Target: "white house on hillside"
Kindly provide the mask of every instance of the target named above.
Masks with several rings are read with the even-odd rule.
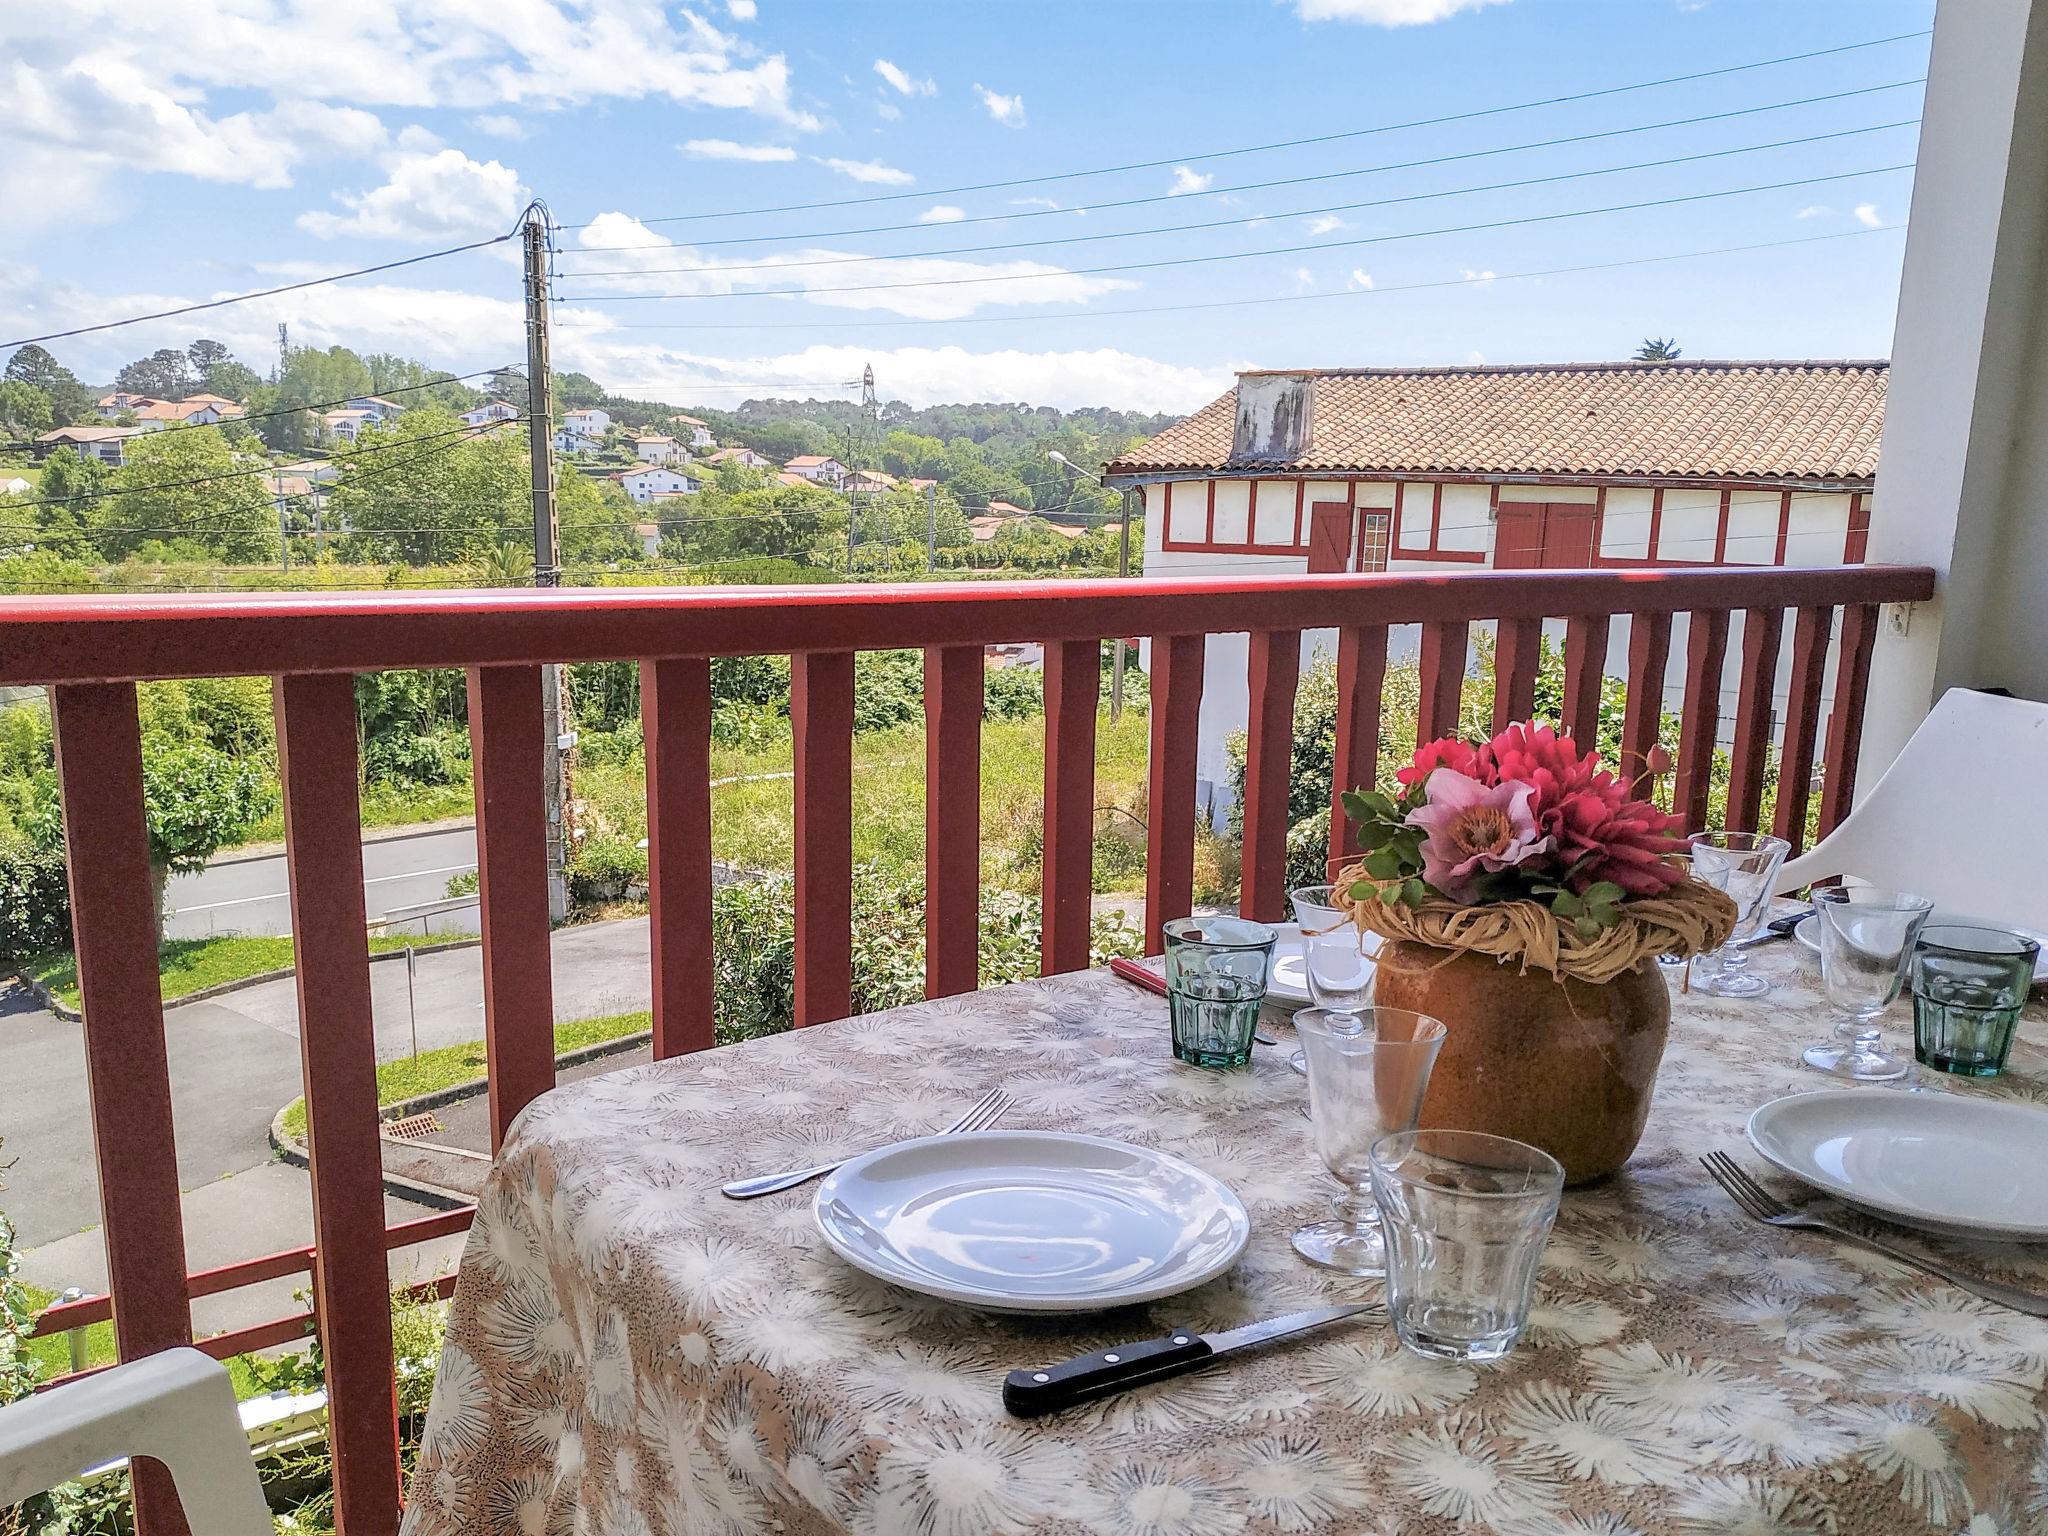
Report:
[[[703,461],[708,467],[732,463],[753,469],[765,469],[774,467],[773,461],[766,456],[744,446],[733,446],[718,449],[708,454]]]
[[[707,423],[693,417],[677,414],[670,418],[672,424],[681,429],[691,450],[702,452],[716,447],[716,440]]]
[[[461,421],[472,426],[485,426],[517,418],[521,414],[516,406],[501,399],[494,399],[461,414]]]
[[[810,455],[799,455],[788,460],[784,468],[786,474],[793,474],[807,481],[836,490],[842,489],[848,472],[846,466],[830,456]]]
[[[683,452],[674,437],[660,434],[632,434],[631,438],[636,456],[642,463],[665,464],[673,461]]]
[[[390,421],[402,414],[406,407],[386,398],[372,395],[352,398],[345,402],[345,409],[365,411],[373,415],[380,421]]]
[[[646,503],[661,496],[694,494],[697,489],[696,478],[672,465],[651,465],[614,474],[612,478],[623,488],[630,499],[637,503]]]
[[[154,398],[129,392],[117,391],[99,399],[96,403],[96,413],[103,419],[111,420],[123,413],[136,411],[147,405],[158,403]]]
[[[377,413],[366,409],[349,408],[325,412],[321,418],[323,436],[353,444],[362,432],[379,425],[382,419]]]
[[[202,394],[175,401],[151,400],[132,408],[138,427],[144,431],[156,431],[175,426],[205,426],[239,418],[246,414],[242,406],[223,397]]]
[[[126,442],[144,432],[138,426],[68,426],[40,434],[35,440],[35,454],[39,460],[58,448],[70,447],[82,458],[91,457],[118,468],[126,463]]]

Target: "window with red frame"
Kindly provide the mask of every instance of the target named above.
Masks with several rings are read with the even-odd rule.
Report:
[[[1387,511],[1365,511],[1361,526],[1358,570],[1362,572],[1385,572],[1388,568],[1391,543],[1391,513]]]

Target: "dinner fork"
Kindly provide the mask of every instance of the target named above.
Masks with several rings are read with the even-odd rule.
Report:
[[[1932,1274],[1982,1299],[2037,1317],[2048,1318],[2048,1297],[2017,1287],[1971,1275],[1932,1258],[1830,1222],[1803,1209],[1789,1207],[1768,1192],[1726,1154],[1716,1151],[1699,1159],[1708,1172],[1743,1212],[1758,1222],[1787,1229],[1818,1230],[1861,1245],[1908,1266]]]
[[[849,1159],[843,1159],[806,1168],[755,1176],[730,1182],[722,1186],[722,1194],[735,1199],[750,1199],[786,1190],[833,1171]],[[1012,1096],[1000,1089],[992,1089],[962,1116],[938,1134],[949,1135],[986,1129],[1007,1113],[1014,1103]]]

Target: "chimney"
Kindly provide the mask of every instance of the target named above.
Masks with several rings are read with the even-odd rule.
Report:
[[[1238,375],[1236,394],[1236,412],[1232,462],[1292,462],[1310,450],[1316,376],[1305,372],[1258,372]]]

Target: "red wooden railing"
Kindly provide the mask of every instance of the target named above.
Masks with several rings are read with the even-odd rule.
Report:
[[[665,1057],[711,1044],[708,657],[791,653],[795,759],[796,1019],[808,1025],[849,1010],[853,654],[860,649],[923,648],[928,722],[928,994],[963,992],[976,984],[981,648],[1001,641],[1045,643],[1044,971],[1087,965],[1100,639],[1152,636],[1146,937],[1191,907],[1197,728],[1208,633],[1249,632],[1251,694],[1241,906],[1250,916],[1282,916],[1291,728],[1303,630],[1336,631],[1339,788],[1374,779],[1390,630],[1419,624],[1420,724],[1426,736],[1455,728],[1473,621],[1496,621],[1496,724],[1530,712],[1542,621],[1566,621],[1565,723],[1590,732],[1606,667],[1610,615],[1630,615],[1624,750],[1639,757],[1656,739],[1675,615],[1688,614],[1676,807],[1704,822],[1733,613],[1742,655],[1726,825],[1749,830],[1759,820],[1784,612],[1795,614],[1774,829],[1801,842],[1832,640],[1834,700],[1825,746],[1824,830],[1848,809],[1878,604],[1931,597],[1930,569],[1862,566],[1292,577],[1220,582],[1161,580],[897,587],[0,599],[0,684],[50,684],[69,845],[77,949],[111,1294],[49,1309],[44,1332],[112,1319],[124,1359],[191,1341],[191,1299],[310,1270],[315,1311],[199,1341],[219,1357],[303,1337],[316,1316],[326,1348],[338,1531],[355,1536],[394,1530],[399,1498],[385,1267],[362,1256],[462,1230],[467,1210],[383,1228],[358,814],[353,672],[419,667],[467,668],[477,811],[487,1054],[493,1139],[554,1079],[541,752],[543,663],[639,657],[648,778],[654,1054]],[[137,681],[248,673],[274,677],[299,986],[316,1241],[305,1248],[186,1273],[142,798]],[[144,1536],[183,1529],[168,1483],[145,1467],[136,1492]]]

